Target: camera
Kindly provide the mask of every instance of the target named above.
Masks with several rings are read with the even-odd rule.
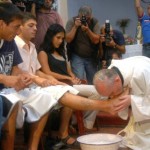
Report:
[[[82,15],[81,20],[81,24],[85,26],[87,25],[87,19],[85,15]]]
[[[111,39],[110,28],[110,24],[109,20],[106,20],[105,25],[105,41],[107,43],[105,44],[110,43]]]

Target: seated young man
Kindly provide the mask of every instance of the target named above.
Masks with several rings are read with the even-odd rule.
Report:
[[[36,28],[37,22],[36,24],[36,19],[33,15],[29,13],[25,13],[23,18],[23,22],[20,28],[20,31],[19,35],[15,37],[15,41],[17,45],[18,49],[23,60],[23,62],[22,63],[18,65],[20,69],[31,74],[32,76],[33,82],[37,85],[44,87],[46,87],[50,85],[60,84],[64,84],[51,77],[53,76],[47,75],[45,74],[40,71],[41,66],[37,58],[37,55],[35,47],[33,43],[31,43],[31,41],[35,36],[37,30]],[[74,142],[76,142],[76,140],[68,136],[68,129],[69,123],[72,113],[72,109],[71,109],[67,107],[63,107],[62,109],[61,119],[61,123],[59,131],[59,135],[58,135],[64,142],[67,138],[66,145],[67,143],[70,148],[72,146],[75,147],[78,145]],[[58,146],[64,146],[62,145],[58,144],[60,145]],[[56,108],[58,106],[57,104]]]

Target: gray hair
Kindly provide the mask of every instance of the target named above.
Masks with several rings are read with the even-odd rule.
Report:
[[[109,83],[113,83],[116,76],[118,76],[117,72],[113,69],[103,69],[99,71],[94,75],[93,81],[94,85],[99,81],[103,81],[108,82],[105,84]]]
[[[79,15],[91,16],[92,14],[92,10],[90,6],[84,5],[86,6],[81,6],[78,12],[78,16]]]

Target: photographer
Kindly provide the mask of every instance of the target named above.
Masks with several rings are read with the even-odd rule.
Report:
[[[123,54],[125,53],[125,40],[123,35],[120,31],[116,30],[113,30],[110,24],[108,22],[108,26],[107,23],[106,23],[101,27],[100,32],[101,32],[100,37],[100,43],[102,46],[100,48],[103,54],[102,55],[102,68],[107,68],[111,62],[112,57],[112,53],[115,51],[120,51],[122,55]]]
[[[67,22],[66,29],[66,38],[68,51],[71,55],[70,59],[73,71],[76,75],[78,78],[83,79],[85,78],[85,72],[86,74],[86,80],[87,78],[89,84],[92,84],[93,77],[95,73],[97,70],[97,64],[96,60],[97,52],[98,52],[97,45],[99,42],[99,34],[98,36],[100,29],[99,24],[96,18],[92,17],[92,9],[88,6],[83,6],[79,9],[78,16],[74,17]]]

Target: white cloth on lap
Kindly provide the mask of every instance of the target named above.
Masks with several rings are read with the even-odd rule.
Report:
[[[18,92],[16,92],[13,88],[5,89],[1,92],[0,91],[0,95],[3,95],[13,103],[17,101],[22,101],[22,107],[26,109],[27,111],[26,121],[29,122],[33,122],[37,121],[45,114],[54,106],[55,106],[61,97],[67,92],[69,92],[76,95],[78,92],[77,90],[70,86],[55,85],[57,86],[52,86],[41,88],[43,87],[36,86],[29,88],[25,88],[25,89]],[[24,112],[22,108],[21,110],[21,105],[20,107],[17,118],[17,128],[21,128],[23,125],[24,121],[24,117],[25,113]]]

